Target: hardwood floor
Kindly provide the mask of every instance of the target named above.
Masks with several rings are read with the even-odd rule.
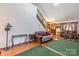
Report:
[[[32,42],[30,43],[29,43],[18,45],[14,47],[9,49],[10,50],[4,51],[6,50],[0,50],[1,51],[0,55],[3,56],[14,56],[20,53],[30,49],[35,47],[39,45],[39,43],[37,42]],[[60,38],[60,37],[55,35],[54,37],[53,35],[54,39],[56,38]],[[45,45],[48,43],[45,44],[43,45]],[[47,42],[49,43],[51,42]]]
[[[30,43],[25,44],[14,46],[16,47],[9,49],[11,50],[6,51],[4,50],[0,50],[1,52],[1,56],[14,56],[20,53],[30,49],[35,47],[39,45],[37,42],[32,42]]]

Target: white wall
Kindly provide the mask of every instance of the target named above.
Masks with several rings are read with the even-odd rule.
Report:
[[[10,41],[9,44],[12,45],[10,43],[11,43],[10,39],[11,39],[11,35],[18,34],[26,34],[30,33],[31,34],[35,32],[36,31],[42,30],[45,31],[45,30],[38,20],[37,20],[36,16],[37,12],[37,7],[31,4],[26,4],[28,3],[24,4],[19,4],[21,3],[15,4],[8,4],[4,3],[6,4],[0,4],[0,48],[1,48],[5,47],[6,37],[6,33],[4,29],[6,24],[9,22],[13,27],[12,27],[10,32],[9,33],[9,41]]]

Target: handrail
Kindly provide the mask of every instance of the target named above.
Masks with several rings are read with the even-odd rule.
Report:
[[[38,12],[36,16],[37,18],[46,30],[47,32],[47,23],[45,19],[38,9],[37,10]],[[39,15],[40,15],[40,16],[39,17]],[[42,18],[42,19],[41,20],[41,18]]]

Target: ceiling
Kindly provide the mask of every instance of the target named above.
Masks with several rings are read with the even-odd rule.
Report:
[[[44,11],[48,18],[48,20],[53,21],[59,22],[66,21],[78,21],[79,19],[79,3],[61,3],[57,5],[54,5],[54,3],[40,3],[39,6],[43,8]]]

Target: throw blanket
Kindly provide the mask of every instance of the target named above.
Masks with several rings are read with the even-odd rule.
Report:
[[[47,35],[42,37],[42,42],[48,41],[54,38],[53,37],[52,35]]]

